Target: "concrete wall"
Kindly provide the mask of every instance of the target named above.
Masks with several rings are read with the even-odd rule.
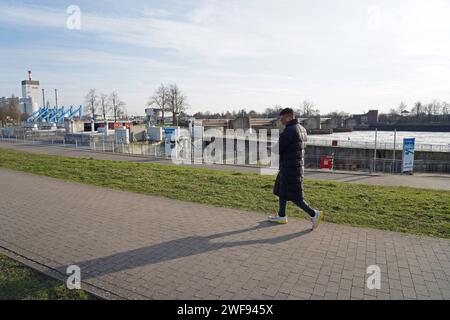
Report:
[[[130,132],[129,130],[130,136],[130,140],[133,141],[145,141],[146,139],[147,130],[147,126],[146,124],[142,124],[140,125],[134,125],[130,127]]]
[[[233,120],[230,120],[229,125],[230,128],[233,129],[242,129],[245,131],[249,129],[250,127],[250,118],[248,117],[239,117]]]
[[[321,127],[321,122],[320,117],[311,117],[313,118],[309,118],[304,121],[303,124],[306,129],[320,129]]]

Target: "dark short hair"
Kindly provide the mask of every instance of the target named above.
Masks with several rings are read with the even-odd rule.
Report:
[[[289,115],[293,117],[294,116],[294,112],[292,108],[284,108],[280,113],[279,115],[281,116],[285,115]]]

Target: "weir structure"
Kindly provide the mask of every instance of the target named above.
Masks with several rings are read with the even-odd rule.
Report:
[[[44,123],[47,124],[54,123],[57,125],[64,125],[64,120],[73,120],[77,117],[80,119],[83,115],[83,108],[80,104],[80,106],[75,106],[65,107],[63,106],[59,108],[57,107],[42,107],[30,115],[27,119],[27,124],[40,124]]]

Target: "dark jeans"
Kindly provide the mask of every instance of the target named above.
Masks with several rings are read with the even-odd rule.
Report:
[[[294,201],[292,202],[298,206],[298,207],[302,209],[306,212],[312,217],[314,217],[315,213],[315,210],[312,208],[310,206],[307,202],[302,199],[303,200],[298,201]],[[278,214],[280,217],[284,217],[286,215],[286,211],[287,201],[286,199],[280,197],[279,200],[279,210]]]

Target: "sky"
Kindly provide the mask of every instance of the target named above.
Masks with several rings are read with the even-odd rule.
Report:
[[[304,99],[311,100],[322,113],[341,110],[351,113],[361,113],[375,108],[385,112],[404,101],[410,109],[416,101],[428,102],[434,99],[450,102],[450,0],[318,0],[314,1],[292,0],[162,0],[92,1],[76,0],[34,1],[0,0],[0,96],[21,95],[20,81],[26,79],[28,70],[32,70],[34,79],[39,80],[53,105],[53,89],[58,87],[60,104],[79,105],[84,103],[84,96],[91,87],[106,93],[117,91],[127,105],[129,115],[142,115],[149,98],[161,83],[176,83],[188,98],[190,114],[199,111],[219,112],[242,109],[261,111],[275,105],[298,107]]]

